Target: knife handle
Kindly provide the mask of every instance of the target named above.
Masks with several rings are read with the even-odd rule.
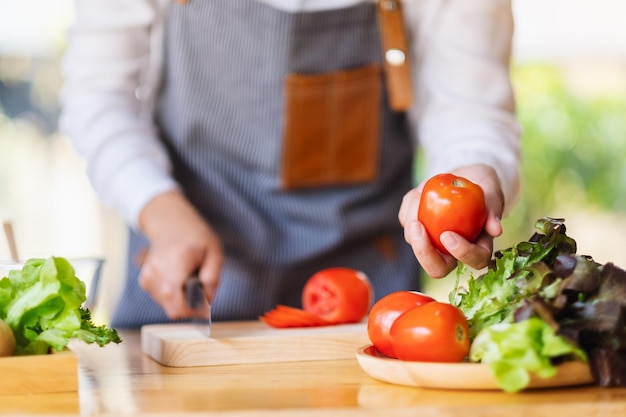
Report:
[[[186,281],[184,285],[184,289],[186,301],[189,308],[196,310],[202,307],[207,301],[203,291],[203,285],[199,278],[197,274],[192,274]]]

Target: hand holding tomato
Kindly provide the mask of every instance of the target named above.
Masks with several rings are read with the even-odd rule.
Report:
[[[418,219],[424,226],[433,246],[443,254],[449,253],[440,240],[441,234],[446,231],[454,232],[471,242],[475,241],[482,230],[487,219],[487,209],[483,190],[480,186],[463,177],[448,173],[436,175],[427,180],[423,187],[418,212]]]
[[[405,239],[411,246],[416,257],[427,274],[434,278],[440,278],[445,276],[455,269],[458,260],[471,267],[477,269],[485,267],[491,258],[493,247],[493,238],[500,235],[502,231],[500,220],[503,212],[504,200],[498,177],[493,168],[483,164],[477,164],[455,170],[452,174],[470,179],[482,188],[487,211],[487,217],[482,231],[473,243],[455,231],[445,231],[439,235],[439,240],[446,252],[442,252],[436,249],[435,244],[429,237],[424,224],[418,220],[418,211],[426,181],[422,182],[418,187],[410,191],[404,196],[399,213],[399,219],[405,230]]]

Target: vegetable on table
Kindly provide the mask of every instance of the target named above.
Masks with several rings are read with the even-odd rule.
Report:
[[[110,343],[120,343],[121,339],[116,330],[103,325],[97,326],[92,322],[90,310],[81,307],[86,299],[84,282],[75,276],[74,269],[68,260],[58,257],[51,257],[47,259],[34,258],[27,260],[21,270],[10,271],[8,275],[0,280],[0,317],[11,329],[16,340],[15,355],[47,354],[50,350],[59,351],[64,349],[72,338],[88,343],[97,343],[100,347]]]
[[[368,321],[368,337],[378,352],[388,357],[409,361],[438,362],[460,362],[465,359],[470,349],[469,330],[468,322],[460,309],[451,304],[439,302],[423,293],[412,291],[398,291],[389,294],[376,302],[370,311]]]
[[[435,301],[435,299],[425,294],[415,291],[397,291],[384,296],[373,305],[369,313],[367,326],[368,336],[377,351],[389,357],[396,358],[391,345],[390,332],[393,322],[403,313],[409,310],[427,303]]]
[[[476,277],[470,275],[466,287],[461,288],[458,281],[450,296],[450,302],[460,308],[468,319],[472,347],[470,359],[488,363],[500,383],[512,391],[524,388],[527,371],[549,376],[554,365],[567,360],[588,360],[595,384],[599,386],[626,386],[626,271],[611,263],[599,264],[590,257],[576,254],[576,241],[567,235],[564,220],[545,217],[535,223],[536,233],[527,241],[495,253],[495,260],[486,273]],[[523,350],[533,359],[529,361],[511,359],[520,354],[515,345],[527,347]],[[459,275],[464,270],[460,264]]]
[[[303,290],[302,301],[304,310],[312,313],[331,323],[356,323],[365,317],[371,305],[373,291],[368,278],[364,273],[350,268],[337,267],[322,270],[314,274],[306,283]]]
[[[9,356],[13,355],[15,349],[16,343],[15,338],[11,329],[4,321],[0,319],[0,357]]]
[[[371,304],[373,290],[368,278],[364,273],[350,268],[338,267],[320,270],[307,280],[302,293],[302,309],[283,305],[279,305],[258,318],[268,325],[277,328],[326,326],[359,322],[366,316]]]
[[[392,350],[398,359],[409,361],[436,362],[462,362],[466,357],[470,348],[469,330],[467,321],[462,311],[455,306],[448,303],[433,301],[407,311],[401,314],[393,323],[389,333]]]
[[[331,323],[316,315],[305,310],[283,305],[279,305],[262,316],[261,315],[260,320],[269,325],[276,328],[291,327],[313,327],[329,325]]]
[[[501,323],[493,325],[481,331],[473,342],[469,354],[470,361],[486,363],[490,366],[495,377],[504,391],[515,392],[524,389],[530,382],[530,372],[542,378],[550,378],[556,374],[557,369],[553,360],[557,359],[556,364],[566,360],[577,360],[586,361],[587,357],[584,351],[563,337],[556,334],[554,329],[546,322],[537,317],[533,317],[523,321],[512,323]]]
[[[440,235],[446,231],[456,232],[470,242],[476,241],[486,222],[488,213],[482,188],[468,179],[449,173],[435,175],[427,180],[423,188],[418,210],[418,220],[423,224],[433,246],[443,254],[449,254],[440,241]]]

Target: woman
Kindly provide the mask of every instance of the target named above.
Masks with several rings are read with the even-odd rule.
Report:
[[[456,259],[480,269],[491,257],[493,238],[502,232],[499,219],[518,193],[519,138],[509,73],[512,20],[510,0],[426,0],[403,2],[412,90],[387,88],[391,72],[384,59],[376,2],[359,0],[186,0],[76,0],[76,21],[70,31],[64,73],[62,128],[87,163],[88,174],[98,195],[130,224],[128,280],[111,325],[122,328],[189,317],[182,290],[186,278],[197,271],[216,320],[251,319],[280,303],[298,306],[303,283],[315,272],[329,266],[346,266],[364,271],[372,280],[376,298],[400,289],[418,289],[420,264],[431,277],[443,277],[454,268]],[[451,255],[443,255],[433,248],[416,218],[421,188],[413,188],[413,159],[418,145],[423,151],[429,175],[450,170],[482,185],[490,214],[483,235],[474,244],[449,231],[440,236]],[[389,104],[397,93],[413,92],[413,104],[405,111]],[[380,2],[380,11],[398,11],[396,2]],[[396,23],[386,30],[403,29]]]

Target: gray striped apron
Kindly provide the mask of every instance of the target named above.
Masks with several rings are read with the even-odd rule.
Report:
[[[379,62],[381,58],[375,4],[365,3],[339,10],[290,13],[253,0],[195,0],[184,5],[171,3],[166,20],[164,80],[156,113],[162,138],[169,150],[174,166],[174,174],[190,200],[221,237],[225,253],[225,262],[212,308],[214,321],[254,319],[278,304],[301,306],[301,291],[306,280],[319,269],[337,266],[351,267],[365,272],[372,280],[376,300],[394,290],[419,289],[419,265],[404,238],[397,216],[402,197],[412,186],[413,149],[405,114],[389,111],[385,91],[380,97],[381,135],[378,178],[368,183],[285,191],[280,185],[280,163],[283,120],[283,79],[290,73],[320,73]],[[169,321],[163,311],[138,285],[139,268],[133,262],[135,252],[149,245],[145,238],[131,230],[127,281],[111,324],[119,328],[137,327],[149,323]]]

